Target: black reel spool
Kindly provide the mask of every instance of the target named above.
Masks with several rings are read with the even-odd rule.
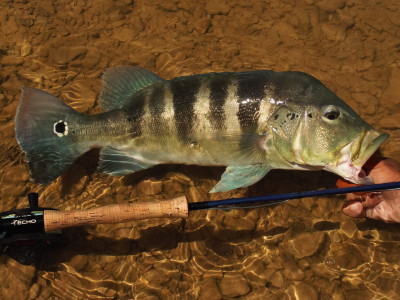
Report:
[[[49,233],[44,232],[43,215],[43,210],[53,210],[50,208],[43,208],[38,206],[38,193],[28,193],[29,208],[7,211],[0,214],[0,251],[20,263],[26,265],[30,265],[39,259],[40,255],[44,248],[53,247],[60,247],[66,244],[65,240],[62,235],[62,231],[57,231]]]

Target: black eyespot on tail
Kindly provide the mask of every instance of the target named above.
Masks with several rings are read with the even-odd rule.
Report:
[[[63,134],[65,132],[66,128],[65,123],[62,121],[58,122],[55,126],[55,130],[58,134],[59,133]]]
[[[58,137],[62,137],[68,135],[68,125],[65,121],[61,120],[57,121],[59,122],[54,123],[53,127],[53,131]]]

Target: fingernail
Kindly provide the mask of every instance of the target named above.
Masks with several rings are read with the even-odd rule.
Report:
[[[349,207],[350,211],[355,212],[357,211],[356,205],[350,205]]]

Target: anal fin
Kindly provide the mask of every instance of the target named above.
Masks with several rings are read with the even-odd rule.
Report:
[[[156,163],[153,164],[139,160],[130,155],[125,152],[108,147],[106,147],[101,149],[100,154],[100,160],[99,165],[97,170],[98,172],[116,176],[121,176],[133,173],[142,170],[149,168],[155,165]]]
[[[222,174],[221,179],[214,187],[209,193],[222,192],[238,188],[243,187],[249,186],[259,181],[270,171],[269,167],[265,165],[260,164],[258,165],[248,165],[242,166],[234,165],[228,166],[224,173]]]

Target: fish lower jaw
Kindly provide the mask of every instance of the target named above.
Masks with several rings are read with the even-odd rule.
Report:
[[[368,131],[363,137],[360,145],[362,152],[361,154],[359,149],[357,149],[358,154],[354,160],[354,153],[352,156],[352,146],[357,144],[357,140],[355,140],[344,147],[340,150],[339,155],[340,158],[336,166],[328,166],[327,169],[341,176],[345,179],[354,183],[366,185],[373,184],[373,180],[368,176],[363,168],[364,165],[368,160],[377,150],[382,143],[388,138],[388,134],[380,134],[375,131]]]
[[[367,185],[372,184],[374,183],[372,179],[366,174],[365,170],[361,167],[357,168],[358,167],[353,166],[353,176],[352,176],[349,178],[343,178],[353,183],[358,184]]]
[[[366,134],[354,140],[342,148],[337,155],[338,160],[332,164],[324,166],[324,169],[340,176],[344,179],[353,183],[366,185],[367,184],[374,184],[371,178],[367,176],[365,170],[363,170],[363,166],[372,154],[376,151],[382,142],[387,139],[388,135],[382,134],[372,140],[371,139],[380,133],[374,132],[367,132]],[[367,147],[362,147],[363,150],[360,156],[360,146],[363,143],[367,143]],[[360,144],[360,138],[362,139]]]
[[[332,165],[328,165],[324,167],[324,170],[326,170],[334,173],[340,176],[344,179],[351,182],[356,184],[360,184],[364,185],[373,184],[372,180],[366,173],[362,166],[355,166],[349,157],[334,166]]]

